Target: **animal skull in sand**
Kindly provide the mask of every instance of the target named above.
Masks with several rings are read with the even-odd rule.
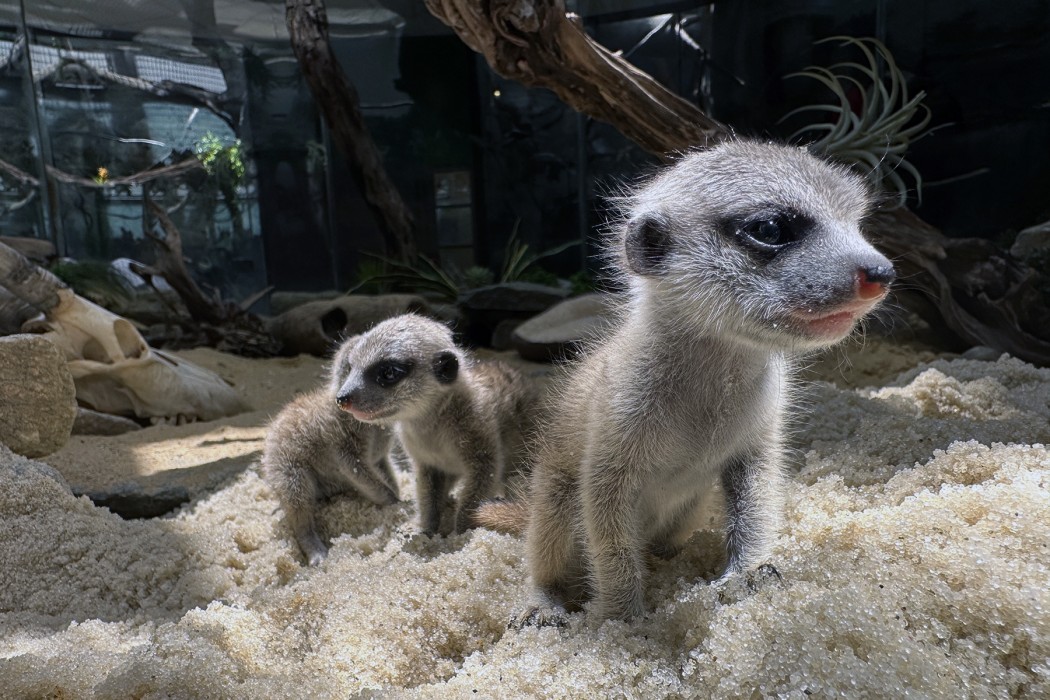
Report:
[[[244,411],[247,407],[230,385],[213,372],[150,347],[129,321],[64,289],[59,304],[45,314],[45,318],[28,322],[26,330],[42,330],[65,354],[75,383],[78,403],[101,412],[175,423],[210,420]]]

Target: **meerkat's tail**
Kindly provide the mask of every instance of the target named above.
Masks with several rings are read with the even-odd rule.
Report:
[[[475,525],[503,533],[520,535],[524,533],[527,527],[529,518],[528,506],[526,502],[518,500],[510,500],[498,498],[482,502],[475,512],[473,518]]]

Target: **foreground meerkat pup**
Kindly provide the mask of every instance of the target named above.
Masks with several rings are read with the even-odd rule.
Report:
[[[378,505],[389,505],[398,502],[398,488],[388,457],[393,437],[392,431],[382,426],[364,424],[339,407],[336,396],[349,372],[347,357],[360,336],[345,340],[333,358],[328,385],[298,397],[287,405],[272,422],[267,433],[261,465],[263,477],[277,496],[296,540],[310,565],[317,565],[327,556],[328,550],[316,531],[315,517],[318,501],[322,498],[356,492]]]
[[[692,533],[701,497],[718,481],[725,495],[727,564],[722,579],[764,564],[781,519],[784,413],[790,399],[791,357],[839,342],[884,297],[895,272],[890,262],[863,239],[859,227],[869,207],[869,192],[859,177],[797,148],[737,140],[682,158],[621,202],[625,215],[608,242],[614,265],[628,285],[618,326],[593,347],[571,372],[555,403],[535,456],[527,508],[493,503],[484,507],[477,520],[504,524],[527,512],[526,552],[532,592],[530,607],[517,623],[560,624],[565,612],[593,597],[591,613],[601,619],[634,617],[643,614],[646,554],[672,554]]]
[[[439,530],[443,505],[455,480],[461,481],[453,531],[460,532],[474,526],[472,516],[480,501],[501,494],[506,472],[523,470],[526,460],[524,442],[533,410],[533,391],[523,375],[504,363],[476,361],[454,343],[450,329],[435,320],[408,313],[380,323],[363,336],[347,358],[352,370],[336,396],[340,406],[359,420],[376,425],[395,426],[396,434],[415,469],[420,528],[429,535]]]

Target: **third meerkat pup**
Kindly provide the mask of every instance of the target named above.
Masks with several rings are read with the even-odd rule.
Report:
[[[533,391],[523,375],[504,363],[477,361],[454,343],[450,329],[434,320],[410,313],[382,322],[363,335],[348,357],[351,370],[337,397],[341,406],[362,422],[393,426],[416,471],[417,499],[421,529],[428,534],[438,532],[444,502],[455,480],[461,481],[453,530],[461,532],[473,526],[473,513],[482,500],[502,493],[505,472],[521,470],[526,462],[524,444],[534,405]]]
[[[362,423],[339,407],[336,397],[349,372],[347,358],[360,336],[355,336],[343,342],[333,359],[327,385],[300,396],[288,404],[273,421],[267,433],[263,458],[261,462],[263,476],[277,496],[296,540],[311,566],[318,564],[326,557],[328,550],[318,535],[315,524],[315,513],[319,499],[355,491],[379,506],[398,502],[398,490],[388,457],[393,437],[392,431],[384,427]]]
[[[781,518],[783,415],[790,400],[791,357],[839,342],[883,298],[894,275],[893,265],[863,238],[859,227],[869,208],[869,192],[859,177],[797,148],[740,140],[688,155],[622,200],[625,215],[608,240],[613,263],[628,284],[620,323],[569,373],[535,455],[528,506],[526,553],[532,591],[531,605],[519,624],[558,622],[565,610],[593,597],[592,614],[600,618],[631,618],[643,614],[646,552],[671,553],[690,536],[700,498],[718,481],[725,493],[727,564],[723,578],[765,563]]]

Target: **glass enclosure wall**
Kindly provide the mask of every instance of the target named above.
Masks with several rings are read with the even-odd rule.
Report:
[[[383,232],[318,114],[288,41],[282,1],[262,0],[0,0],[0,234],[51,240],[60,256],[107,261],[123,257],[150,263],[159,227],[150,210],[158,206],[170,215],[195,278],[234,301],[270,284],[282,290],[348,290],[385,254]],[[593,37],[741,133],[785,138],[795,127],[779,120],[797,106],[828,99],[818,85],[787,76],[810,65],[857,59],[817,40],[840,34],[879,37],[894,54],[912,91],[926,90],[936,132],[915,144],[911,160],[924,176],[922,203],[913,190],[909,204],[951,235],[984,235],[1050,218],[1050,172],[1043,159],[1017,156],[1050,150],[1050,43],[1050,13],[1044,0],[1020,0],[1009,9],[975,0],[797,2],[632,2],[628,0],[568,1]],[[609,126],[576,114],[548,92],[501,79],[416,0],[328,0],[332,49],[359,94],[364,117],[391,178],[412,212],[419,250],[450,271],[482,266],[497,274],[509,245],[527,245],[534,252],[569,246],[541,263],[548,276],[598,269],[594,231],[608,217],[603,196],[650,170],[657,163]],[[991,200],[1006,203],[998,212],[984,204]]]

